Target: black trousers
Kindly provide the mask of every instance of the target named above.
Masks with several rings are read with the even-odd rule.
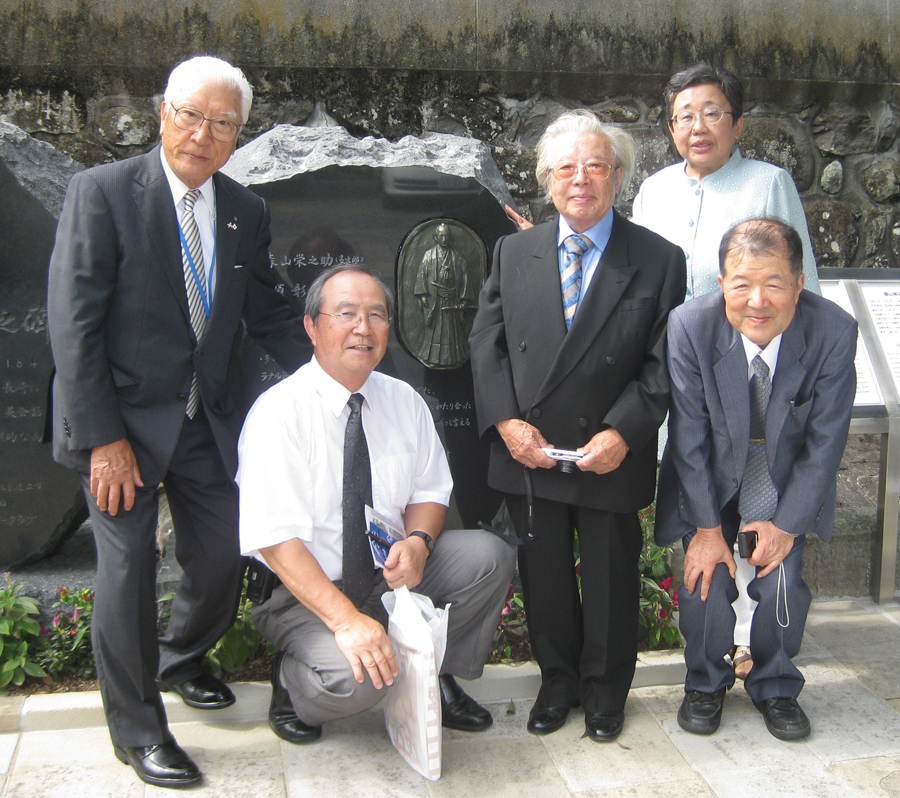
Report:
[[[586,713],[621,711],[633,679],[636,662],[640,580],[637,568],[643,539],[637,514],[619,514],[537,498],[533,500],[533,538],[519,548],[519,570],[532,649],[541,670],[542,684],[536,703],[545,706],[583,706]],[[514,523],[521,537],[526,533],[527,501],[524,496],[507,495],[507,503]],[[580,546],[581,596],[576,579],[573,544],[576,529]]]
[[[208,422],[201,411],[193,421],[186,418],[167,473],[163,479],[173,519],[176,557],[184,573],[172,604],[171,619],[163,636],[157,637],[156,554],[157,505],[156,484],[138,488],[133,509],[113,516],[99,510],[91,493],[89,476],[83,478],[97,548],[98,564],[92,627],[92,639],[103,703],[113,743],[131,747],[155,745],[171,739],[162,700],[154,682],[157,676],[177,684],[201,674],[204,654],[233,623],[239,598],[242,563],[239,550],[237,488],[224,466]]]

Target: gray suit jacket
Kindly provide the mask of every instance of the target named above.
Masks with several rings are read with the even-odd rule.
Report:
[[[721,524],[720,511],[739,494],[746,464],[749,439],[748,362],[740,336],[725,317],[723,293],[717,291],[688,302],[670,315],[668,354],[672,387],[668,442],[660,470],[655,536],[659,545],[669,545],[700,528],[713,528]],[[829,541],[833,529],[837,472],[846,443],[856,384],[854,363],[857,335],[857,322],[830,301],[803,290],[794,316],[781,341],[766,421],[766,448],[771,477],[780,495],[772,522],[792,536],[814,532]]]
[[[236,472],[236,445],[244,415],[238,347],[245,327],[290,372],[302,363],[303,321],[274,290],[276,274],[269,265],[269,213],[262,199],[224,175],[215,174],[217,255],[216,284],[211,317],[199,345],[191,328],[175,209],[157,148],[145,155],[83,171],[71,179],[59,223],[49,276],[48,322],[56,371],[54,387],[54,456],[60,463],[87,473],[91,449],[126,437],[134,448],[145,485],[159,481],[165,473],[180,432],[193,372],[198,374],[202,401],[227,471]]]
[[[523,465],[514,461],[493,426],[506,418],[521,418],[536,426],[554,447],[574,449],[584,445],[597,433],[612,426],[622,435],[630,450],[622,464],[611,474],[563,473],[557,468],[530,471],[535,496],[611,512],[635,512],[652,502],[656,470],[656,437],[668,406],[669,384],[665,358],[665,328],[669,311],[684,301],[685,261],[681,249],[615,213],[610,240],[568,332],[563,317],[557,249],[557,220],[498,240],[491,273],[483,289],[470,341],[479,431],[492,436],[489,485],[506,493],[525,493]]]

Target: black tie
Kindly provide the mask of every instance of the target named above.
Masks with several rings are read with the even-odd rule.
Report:
[[[366,533],[365,504],[372,505],[372,492],[371,471],[367,443],[361,420],[361,408],[364,397],[360,394],[352,394],[348,401],[350,412],[345,431],[344,450],[342,509],[343,529],[343,592],[358,607],[362,605],[372,592],[375,584],[375,569]]]

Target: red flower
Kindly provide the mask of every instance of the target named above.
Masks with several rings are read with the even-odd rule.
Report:
[[[671,589],[674,580],[671,576],[660,580],[659,585],[663,590],[668,591]]]
[[[667,610],[664,608],[660,608],[659,612],[659,616],[661,620],[665,620],[667,617]]]

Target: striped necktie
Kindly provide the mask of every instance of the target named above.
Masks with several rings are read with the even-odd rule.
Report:
[[[194,205],[200,194],[199,189],[190,189],[184,197],[184,208],[181,219],[181,226],[184,239],[182,249],[184,274],[192,328],[199,343],[206,329],[207,319],[203,301],[198,284],[206,286],[206,274],[199,232],[194,215]],[[186,413],[190,418],[194,417],[200,404],[199,384],[196,371],[193,375]],[[191,265],[191,258],[196,272],[196,280]]]
[[[560,275],[564,315],[567,330],[571,327],[578,301],[582,282],[582,257],[594,245],[587,237],[577,234],[573,234],[564,239],[563,244],[566,253]]]
[[[744,523],[771,520],[778,506],[778,492],[770,477],[766,453],[765,429],[768,404],[772,389],[769,368],[758,354],[752,362],[754,376],[749,382],[750,400],[750,438],[747,462],[740,492],[738,511]]]

